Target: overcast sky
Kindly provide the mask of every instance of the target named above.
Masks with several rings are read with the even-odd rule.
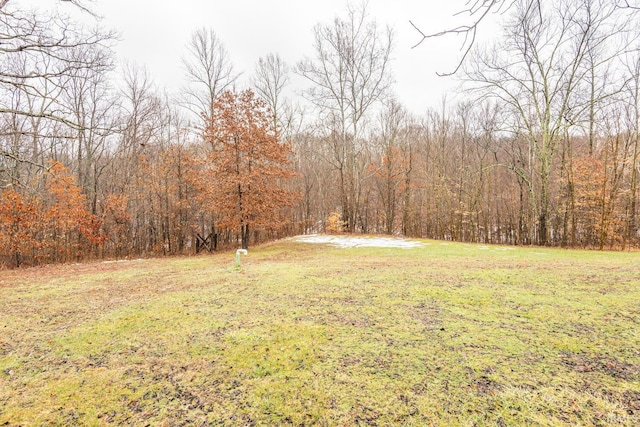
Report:
[[[155,0],[93,0],[91,8],[104,18],[100,25],[120,32],[121,39],[116,48],[118,58],[146,66],[158,85],[174,92],[182,85],[183,73],[181,62],[187,41],[194,30],[203,26],[213,28],[225,45],[237,71],[243,72],[243,83],[251,74],[258,58],[272,52],[277,53],[292,66],[306,56],[313,56],[313,27],[319,23],[328,23],[337,16],[345,16],[347,0],[304,1],[300,0],[183,0],[177,1]],[[412,0],[369,0],[369,13],[381,26],[388,25],[395,31],[395,46],[392,65],[395,79],[395,92],[399,100],[413,112],[421,115],[428,107],[439,105],[445,90],[452,91],[457,85],[452,79],[437,77],[436,72],[450,71],[455,67],[460,56],[460,38],[439,38],[428,41],[414,49],[410,48],[420,40],[420,34],[409,24],[410,19],[426,32],[440,31],[455,24],[453,14],[464,7],[465,0],[438,1]],[[44,0],[25,0],[41,5]],[[484,31],[483,38],[491,35]]]

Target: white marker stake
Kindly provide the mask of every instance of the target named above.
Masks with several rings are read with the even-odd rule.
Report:
[[[240,269],[240,258],[241,254],[246,255],[248,255],[248,251],[245,249],[238,249],[236,252],[236,268]]]

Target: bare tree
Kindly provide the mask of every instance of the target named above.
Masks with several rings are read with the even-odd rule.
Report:
[[[269,53],[266,57],[259,58],[255,68],[255,73],[252,79],[252,83],[257,93],[267,104],[271,111],[274,128],[283,128],[284,123],[281,118],[285,114],[286,102],[283,93],[284,89],[289,83],[289,67],[278,54]]]
[[[77,172],[77,183],[87,196],[91,206],[91,213],[96,213],[100,180],[105,164],[101,161],[109,148],[107,144],[110,137],[116,133],[117,127],[117,104],[114,100],[114,89],[110,83],[113,67],[110,52],[98,49],[94,46],[84,46],[73,50],[73,58],[95,64],[94,66],[74,71],[61,84],[62,90],[59,103],[69,111],[70,120],[79,125],[73,130],[71,144],[67,144],[69,157],[75,157]]]
[[[95,60],[73,54],[79,49],[90,47],[103,51],[108,51],[115,37],[114,33],[95,30],[87,31],[64,16],[54,15],[49,16],[39,12],[23,10],[7,0],[0,1],[0,114],[14,116],[14,122],[23,118],[37,123],[29,129],[31,141],[40,137],[58,137],[51,132],[67,129],[80,129],[81,127],[65,109],[60,107],[58,100],[66,78],[96,66]],[[0,145],[0,157],[33,163],[33,159],[20,156],[6,150],[6,143]],[[16,93],[22,99],[30,102],[16,103]],[[73,2],[77,7],[84,7],[85,2]]]
[[[548,222],[551,199],[550,182],[554,159],[560,141],[566,130],[583,118],[597,99],[581,99],[578,95],[588,81],[592,71],[599,72],[599,68],[617,56],[621,48],[613,43],[612,35],[626,29],[630,20],[617,14],[617,7],[604,0],[590,0],[579,2],[566,0],[554,5],[526,0],[518,0],[512,5],[514,13],[512,21],[507,25],[504,40],[488,52],[478,52],[471,64],[465,66],[465,80],[474,83],[483,96],[496,98],[512,111],[512,129],[516,134],[525,136],[529,144],[529,154],[532,175],[528,175],[520,165],[510,166],[527,184],[537,219],[537,243],[544,245],[548,240]],[[607,55],[589,63],[589,54],[595,45],[608,44]],[[608,94],[619,89],[610,87],[608,91],[600,91],[598,100],[604,99]]]
[[[411,174],[413,163],[413,137],[410,126],[412,118],[403,106],[393,98],[378,116],[379,127],[378,150],[379,162],[375,175],[376,185],[382,205],[384,216],[384,232],[392,235],[396,230],[398,213],[401,206],[407,207],[410,188]],[[402,219],[403,225],[406,221],[406,212],[403,211]]]
[[[213,105],[217,97],[232,86],[240,75],[235,72],[229,55],[223,43],[213,29],[203,28],[194,31],[187,45],[187,55],[182,58],[184,68],[187,81],[187,85],[184,89],[184,96],[182,103],[192,112],[200,117],[211,117]]]
[[[146,68],[134,64],[128,63],[123,66],[123,83],[121,91],[121,96],[123,101],[124,121],[124,127],[122,131],[122,143],[124,149],[137,153],[143,147],[150,143],[158,125],[156,121],[158,113],[160,101],[157,95],[152,78]]]
[[[629,143],[631,145],[630,174],[630,179],[625,221],[626,225],[626,238],[630,244],[637,243],[639,239],[638,208],[638,189],[640,178],[640,51],[637,50],[634,55],[627,59],[627,69],[632,78],[628,81],[625,111],[625,117]]]
[[[449,35],[462,35],[464,38],[461,47],[462,54],[453,71],[440,73],[436,73],[440,76],[450,76],[455,74],[459,71],[475,45],[478,32],[480,27],[489,15],[506,13],[514,7],[518,0],[465,0],[464,5],[459,11],[455,13],[455,17],[461,17],[467,21],[463,24],[435,32],[429,32],[422,29],[411,20],[409,22],[418,33],[420,37],[419,41],[412,47],[415,48],[419,46],[429,39],[437,38]],[[637,0],[615,0],[610,3],[615,9],[640,10],[640,5]],[[528,7],[539,7],[544,0],[527,0]]]
[[[315,58],[306,58],[297,65],[297,72],[308,80],[312,84],[306,93],[307,98],[318,107],[320,114],[332,128],[327,142],[333,147],[333,156],[332,163],[339,174],[342,203],[342,214],[349,230],[354,232],[361,199],[361,183],[364,176],[362,157],[366,147],[362,141],[365,122],[374,105],[386,95],[392,82],[389,68],[393,37],[391,29],[380,31],[376,22],[368,18],[365,4],[358,7],[348,6],[346,19],[336,18],[331,25],[316,25],[314,37]]]

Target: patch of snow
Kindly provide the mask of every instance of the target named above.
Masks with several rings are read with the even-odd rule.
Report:
[[[400,248],[404,249],[422,247],[426,245],[423,243],[402,238],[380,237],[352,236],[326,235],[321,235],[313,234],[294,237],[294,240],[298,242],[322,244],[327,244],[341,248],[364,247]]]

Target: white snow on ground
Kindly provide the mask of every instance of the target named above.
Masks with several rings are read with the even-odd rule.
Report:
[[[342,248],[363,247],[403,248],[407,249],[426,246],[424,243],[409,240],[401,238],[381,237],[352,236],[330,235],[321,235],[313,234],[294,237],[293,239],[298,242],[326,244]]]

